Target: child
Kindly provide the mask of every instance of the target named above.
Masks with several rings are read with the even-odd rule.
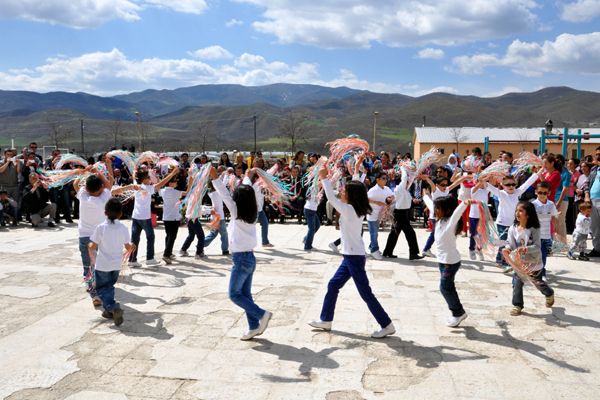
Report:
[[[575,259],[574,251],[578,251],[580,253],[577,259],[587,261],[589,261],[589,257],[584,254],[587,248],[587,238],[590,233],[591,223],[592,204],[588,202],[584,202],[579,205],[579,213],[576,220],[576,227],[573,233],[573,241],[571,247],[568,252],[568,257],[571,259]]]
[[[122,249],[124,248],[128,251],[134,251],[135,245],[130,242],[130,237],[128,229],[119,220],[122,214],[122,204],[117,198],[111,198],[106,203],[105,210],[106,220],[96,227],[90,239],[89,248],[91,253],[97,250],[95,265],[95,272],[96,291],[102,302],[104,310],[102,316],[109,319],[113,319],[116,326],[120,326],[123,321],[123,311],[118,303],[115,302],[115,290],[114,286],[118,279],[121,266],[123,259]]]
[[[364,246],[361,235],[363,218],[372,211],[368,201],[366,188],[362,182],[353,180],[346,184],[345,190],[341,192],[341,199],[336,198],[332,188],[332,183],[326,179],[329,172],[327,167],[323,167],[319,172],[324,190],[328,198],[340,215],[339,222],[340,226],[343,261],[334,275],[329,282],[322,309],[320,319],[309,323],[312,327],[330,331],[332,324],[336,303],[339,291],[349,279],[353,279],[361,297],[367,304],[369,309],[382,328],[372,333],[371,338],[382,338],[395,333],[395,328],[390,318],[372,292],[365,270],[366,259]]]
[[[540,241],[542,262],[543,266],[542,271],[542,276],[546,276],[546,262],[547,256],[552,247],[551,222],[556,220],[556,216],[560,215],[553,202],[548,199],[548,197],[550,190],[550,184],[546,181],[540,181],[536,187],[536,192],[537,198],[532,201],[536,211],[540,224]]]
[[[107,159],[106,164],[109,175],[108,179],[101,173],[97,171],[86,179],[85,186],[80,188],[77,180],[75,180],[73,185],[77,194],[76,196],[79,201],[79,218],[78,223],[79,243],[79,247],[83,268],[83,276],[87,277],[92,274],[90,272],[91,261],[89,255],[88,246],[90,242],[90,236],[94,233],[95,228],[103,222],[105,218],[105,206],[107,202],[111,197],[112,182],[113,178],[111,164],[111,160]],[[98,307],[102,304],[93,287],[88,285],[87,290],[92,299],[94,307]]]
[[[179,228],[181,217],[179,202],[182,196],[186,193],[176,189],[179,181],[178,175],[171,178],[167,184],[167,187],[160,189],[160,195],[163,200],[163,215],[162,219],[165,227],[165,231],[166,235],[165,240],[165,249],[163,253],[163,259],[166,264],[171,264],[175,256],[174,256],[172,252]]]
[[[432,191],[430,198],[433,202],[438,198],[449,196],[451,191],[462,183],[467,177],[461,177],[457,179],[451,184],[449,183],[449,179],[444,177],[440,177],[435,180],[435,184],[428,175],[421,175],[421,179],[425,180],[429,185]],[[430,220],[432,227],[431,232],[427,240],[424,248],[421,255],[428,257],[435,257],[431,250],[435,240],[435,231],[436,219],[433,211],[431,212],[429,220]]]
[[[435,228],[435,242],[437,249],[437,259],[441,276],[440,279],[440,290],[452,314],[448,319],[447,324],[448,327],[457,327],[461,322],[467,318],[467,314],[464,309],[460,301],[454,282],[455,276],[461,265],[460,255],[456,246],[456,236],[460,234],[462,230],[462,214],[469,205],[475,204],[474,200],[468,199],[463,202],[458,206],[456,198],[449,196],[439,197],[433,201],[429,195],[424,195],[424,201],[431,214],[436,216],[437,222]]]
[[[252,187],[255,192],[255,195],[257,207],[257,221],[261,225],[261,229],[262,247],[273,247],[268,238],[268,228],[269,222],[265,212],[263,211],[264,205],[264,196],[260,185],[257,181],[259,177],[257,173],[252,172],[252,169],[248,169],[246,172],[246,176],[242,182],[244,184]]]
[[[478,182],[471,190],[471,199],[476,201],[469,209],[469,228],[470,234],[469,251],[470,259],[475,260],[477,256],[480,261],[484,261],[484,256],[481,248],[476,248],[476,243],[475,238],[477,235],[477,230],[480,217],[479,208],[476,202],[481,202],[482,204],[487,205],[489,198],[489,190],[485,189],[485,182]]]
[[[140,171],[137,175],[137,179],[141,184],[135,195],[135,199],[134,208],[132,216],[132,225],[131,238],[136,247],[129,259],[129,266],[134,267],[141,267],[141,265],[137,260],[137,247],[139,243],[142,229],[145,233],[147,242],[146,261],[146,266],[157,266],[161,263],[154,259],[154,243],[155,237],[151,219],[151,196],[173,178],[179,171],[176,167],[173,171],[158,183],[154,185],[151,184],[151,177],[147,171]]]
[[[249,340],[260,335],[265,331],[272,316],[271,312],[262,309],[254,303],[251,291],[252,280],[256,265],[256,261],[253,250],[257,243],[255,226],[257,214],[255,191],[251,186],[244,184],[237,186],[232,196],[218,177],[215,168],[211,167],[210,175],[212,184],[223,200],[230,212],[231,218],[228,227],[229,246],[231,250],[233,264],[229,284],[229,297],[237,305],[245,310],[249,326],[249,330],[242,336],[240,340]]]
[[[541,259],[540,228],[540,223],[534,205],[526,201],[521,201],[516,205],[515,219],[514,224],[508,229],[507,238],[507,245],[503,250],[503,255],[505,259],[509,260],[511,256],[511,251],[517,249],[522,256],[526,256],[528,264],[534,264],[528,268],[532,282],[540,292],[546,296],[546,307],[552,307],[554,303],[554,292],[542,278],[542,273],[543,265]],[[520,276],[515,272],[513,275],[513,293],[512,300],[513,308],[510,313],[513,317],[520,315],[524,306],[523,295],[523,287],[524,283]]]
[[[517,204],[519,200],[519,196],[527,190],[538,178],[538,174],[534,173],[518,188],[516,188],[516,179],[512,176],[505,176],[502,180],[502,185],[503,189],[501,190],[488,183],[484,186],[487,190],[498,198],[498,206],[496,224],[500,240],[506,240],[508,229],[512,223]],[[496,258],[496,265],[500,268],[504,268],[504,273],[509,274],[512,270],[505,262],[502,257],[502,252],[503,246],[500,246]],[[489,177],[486,177],[482,180],[486,183]]]
[[[223,200],[219,194],[215,189],[211,182],[208,183],[210,193],[209,191],[209,196],[211,200],[213,211],[220,218],[218,230],[211,230],[204,240],[204,247],[206,247],[215,239],[218,234],[220,234],[221,245],[222,255],[229,255],[228,237],[227,230],[227,225],[225,221],[225,217],[223,207]]]
[[[312,245],[315,233],[320,229],[321,223],[320,218],[317,212],[319,204],[319,199],[317,193],[313,193],[307,192],[306,197],[306,201],[304,205],[304,212],[305,218],[307,223],[308,231],[303,240],[304,246],[304,251],[309,251],[313,249]]]
[[[367,220],[370,237],[369,251],[372,257],[380,261],[383,257],[379,250],[378,239],[379,223],[380,215],[385,206],[394,200],[394,194],[391,189],[387,186],[388,180],[388,175],[384,172],[380,172],[376,178],[376,183],[368,192],[369,202],[373,211],[367,215]],[[404,181],[404,185],[406,186],[406,181]]]

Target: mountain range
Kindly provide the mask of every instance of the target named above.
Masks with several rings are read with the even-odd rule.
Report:
[[[377,134],[379,147],[404,149],[408,151],[413,128],[424,123],[429,126],[536,127],[543,126],[545,120],[551,117],[556,127],[600,125],[600,93],[576,90],[568,87],[552,87],[529,93],[512,93],[490,98],[437,93],[414,97],[398,94],[383,94],[343,87],[335,88],[284,83],[254,87],[235,85],[204,85],[168,90],[148,90],[109,97],[104,97],[83,93],[52,92],[0,91],[0,148],[8,146],[12,137],[19,147],[32,140],[80,150],[82,124],[86,151],[98,151],[114,145],[129,144],[139,145],[141,135],[146,147],[158,150],[190,150],[253,149],[255,115],[257,148],[268,150],[290,150],[290,128],[282,129],[294,122],[302,128],[297,146],[307,150],[321,151],[325,142],[349,133],[356,133],[368,139],[372,137],[375,111],[377,111]]]

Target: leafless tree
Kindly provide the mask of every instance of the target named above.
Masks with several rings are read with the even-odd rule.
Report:
[[[47,122],[49,129],[49,142],[57,148],[60,148],[63,144],[66,138],[67,133],[59,121],[53,120],[48,117]]]
[[[520,143],[521,147],[521,151],[525,151],[525,147],[528,141],[529,136],[529,132],[527,131],[518,131],[517,133],[517,137]]]
[[[309,133],[309,129],[306,123],[307,119],[305,115],[300,114],[290,111],[281,123],[278,137],[286,139],[289,143],[292,154],[295,154],[297,145],[306,142],[306,137]]]
[[[113,143],[114,147],[117,147],[119,138],[126,134],[123,123],[121,119],[117,119],[109,123],[109,127],[111,134],[113,138]]]
[[[462,128],[451,128],[450,137],[452,141],[456,143],[456,153],[460,155],[459,147],[459,143],[465,141],[468,137],[468,135],[467,135],[462,132]]]

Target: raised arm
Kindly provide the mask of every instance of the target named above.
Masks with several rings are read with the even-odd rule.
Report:
[[[457,187],[458,186],[467,179],[468,176],[462,176],[458,178],[448,187],[448,191],[450,191]]]
[[[423,196],[423,200],[425,204],[425,206],[429,209],[430,213],[430,219],[433,218],[434,214],[434,203],[432,199],[429,194],[424,194]]]
[[[154,186],[155,191],[157,191],[169,182],[174,176],[180,172],[179,168],[174,168],[168,175],[159,182],[156,184]]]
[[[523,184],[516,189],[516,192],[520,195],[526,191],[531,185],[537,181],[539,177],[537,173],[533,173]]]
[[[468,205],[470,205],[472,201],[469,199],[463,202],[457,206],[452,215],[449,219],[448,223],[442,231],[440,235],[443,236],[449,233],[453,235],[455,234],[456,227]]]
[[[485,187],[488,191],[497,197],[500,197],[501,195],[501,190],[500,190],[493,185],[488,182],[486,182]]]

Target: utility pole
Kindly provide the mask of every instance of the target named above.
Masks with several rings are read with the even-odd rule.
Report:
[[[376,152],[376,137],[377,121],[377,117],[379,114],[378,110],[373,112],[374,119],[373,130],[373,134],[372,151],[375,152]]]
[[[256,156],[257,148],[257,135],[256,131],[257,125],[257,118],[256,113],[253,117],[254,131],[254,151]]]
[[[85,151],[84,150],[84,120],[82,119],[80,119],[80,123],[81,141],[81,154],[83,155]]]

